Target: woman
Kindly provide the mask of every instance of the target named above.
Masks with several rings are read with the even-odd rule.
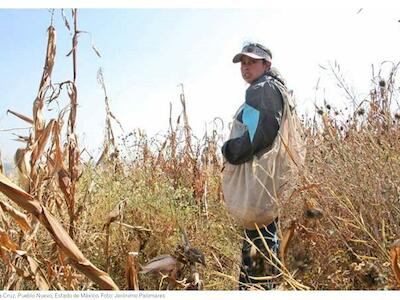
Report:
[[[259,43],[250,43],[243,47],[241,52],[234,56],[233,63],[240,63],[240,69],[243,79],[250,85],[246,91],[244,103],[235,115],[229,140],[224,143],[222,150],[225,161],[223,175],[223,190],[228,209],[244,228],[244,238],[242,250],[242,258],[239,282],[239,289],[246,289],[253,284],[258,284],[265,289],[270,289],[274,286],[272,281],[264,277],[278,274],[276,262],[279,249],[279,243],[277,229],[278,207],[276,203],[276,192],[274,174],[268,179],[263,179],[263,171],[254,171],[257,166],[268,169],[272,164],[263,158],[273,147],[279,131],[286,106],[284,104],[283,93],[286,89],[283,80],[279,78],[278,73],[271,70],[272,58],[271,51]],[[264,248],[264,240],[267,244],[269,249]],[[252,206],[256,202],[261,203],[261,205]]]

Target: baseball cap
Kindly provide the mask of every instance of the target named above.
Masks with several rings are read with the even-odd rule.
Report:
[[[264,46],[258,43],[250,43],[246,45],[245,45],[240,53],[236,54],[233,59],[233,63],[236,63],[240,62],[241,58],[243,55],[248,56],[255,59],[264,59],[267,61],[271,62],[272,60],[272,54],[270,50]]]

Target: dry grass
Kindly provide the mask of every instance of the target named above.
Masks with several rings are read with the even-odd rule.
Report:
[[[393,274],[389,252],[391,244],[399,237],[400,210],[398,206],[400,200],[399,179],[397,175],[400,164],[399,141],[400,143],[399,117],[390,112],[391,100],[395,95],[396,87],[389,77],[377,83],[362,107],[358,108],[350,118],[341,124],[333,108],[329,107],[319,111],[323,126],[319,132],[312,128],[315,133],[309,135],[309,145],[303,185],[314,184],[312,188],[301,191],[299,199],[287,203],[284,208],[284,219],[295,217],[299,219],[294,241],[290,254],[290,262],[291,268],[299,271],[298,275],[304,283],[316,289],[392,289],[397,287]],[[323,218],[314,220],[296,212],[302,200],[306,209],[311,204],[323,209]],[[396,65],[391,74],[397,73]]]
[[[49,42],[43,75],[33,109],[33,118],[10,112],[32,125],[31,136],[21,138],[27,146],[17,150],[16,158],[19,174],[19,187],[1,174],[0,190],[7,197],[0,197],[0,288],[5,289],[155,289],[171,287],[170,281],[138,273],[141,265],[160,254],[174,254],[182,243],[182,230],[186,232],[190,245],[202,251],[206,258],[206,266],[182,265],[173,289],[203,288],[207,290],[236,290],[240,258],[241,232],[224,208],[220,184],[221,157],[219,146],[222,141],[216,125],[212,133],[199,138],[192,136],[183,85],[181,94],[182,114],[175,122],[170,116],[170,127],[165,136],[149,137],[139,129],[116,139],[112,126],[115,122],[122,127],[111,111],[103,75],[100,71],[98,79],[105,96],[106,127],[102,156],[97,160],[82,161],[76,135],[77,93],[74,82],[78,74],[76,62],[77,36],[77,13],[73,11],[74,31],[72,46],[74,78],[55,86],[51,85],[51,73],[55,57],[55,28],[49,26]],[[400,139],[399,116],[390,110],[398,96],[395,78],[397,70],[395,65],[388,78],[380,78],[367,98],[344,123],[333,107],[319,109],[314,122],[304,124],[307,135],[307,151],[306,164],[296,190],[282,199],[280,219],[284,244],[283,259],[278,263],[283,275],[276,278],[280,289],[397,289],[400,282],[399,255],[400,194],[398,172],[400,165]],[[46,123],[43,112],[61,93],[63,87],[67,87],[70,103],[60,111],[59,117]],[[62,136],[63,123],[67,123],[67,136]],[[200,279],[204,285],[195,284]]]

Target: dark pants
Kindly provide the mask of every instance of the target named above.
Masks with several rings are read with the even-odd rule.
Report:
[[[280,272],[271,263],[271,261],[277,264],[276,260],[271,256],[269,252],[264,246],[263,238],[272,252],[278,257],[279,251],[279,243],[277,229],[277,219],[267,226],[260,227],[262,238],[257,230],[245,230],[244,233],[245,233],[242,250],[242,260],[239,281],[239,290],[247,290],[251,285],[256,284],[267,290],[272,289],[275,287],[273,280],[250,278],[253,277],[263,277],[276,275]],[[250,239],[259,250],[255,249],[247,240],[246,236]],[[261,251],[264,255],[264,256],[259,252]]]

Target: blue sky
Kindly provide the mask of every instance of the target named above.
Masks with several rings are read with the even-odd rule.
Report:
[[[241,78],[238,65],[231,63],[232,58],[241,48],[244,41],[251,40],[260,42],[271,48],[273,55],[273,63],[286,78],[290,87],[295,91],[300,113],[312,113],[314,99],[320,102],[325,98],[334,105],[347,105],[343,92],[335,87],[336,83],[331,74],[319,67],[338,61],[348,82],[355,87],[358,96],[362,99],[370,89],[371,63],[378,69],[381,62],[387,60],[400,62],[400,10],[385,7],[364,8],[360,13],[357,7],[317,8],[274,8],[268,9],[174,9],[78,9],[78,29],[90,32],[94,43],[103,57],[98,58],[91,48],[91,37],[87,34],[81,35],[78,46],[78,69],[77,80],[79,109],[77,125],[81,141],[81,148],[85,147],[96,155],[102,142],[104,123],[104,102],[103,93],[97,82],[96,74],[99,67],[103,68],[111,108],[127,132],[140,127],[151,135],[168,130],[169,105],[172,101],[174,117],[180,113],[179,84],[184,83],[190,122],[199,137],[216,116],[228,122],[237,108],[242,102],[246,85]],[[30,115],[41,77],[46,48],[46,30],[50,23],[50,12],[46,9],[0,9],[0,129],[27,126],[24,122],[6,114],[7,108]],[[54,14],[54,25],[57,31],[57,54],[52,81],[56,83],[72,78],[71,58],[65,56],[71,48],[71,36],[63,24],[59,8]],[[0,149],[8,160],[21,144],[11,141],[13,137],[9,131],[0,131]],[[64,96],[45,113],[48,121],[60,109],[68,103]],[[70,9],[65,12],[72,26]],[[321,89],[316,93],[315,89],[318,79]],[[14,133],[27,134],[28,130],[19,130]]]

